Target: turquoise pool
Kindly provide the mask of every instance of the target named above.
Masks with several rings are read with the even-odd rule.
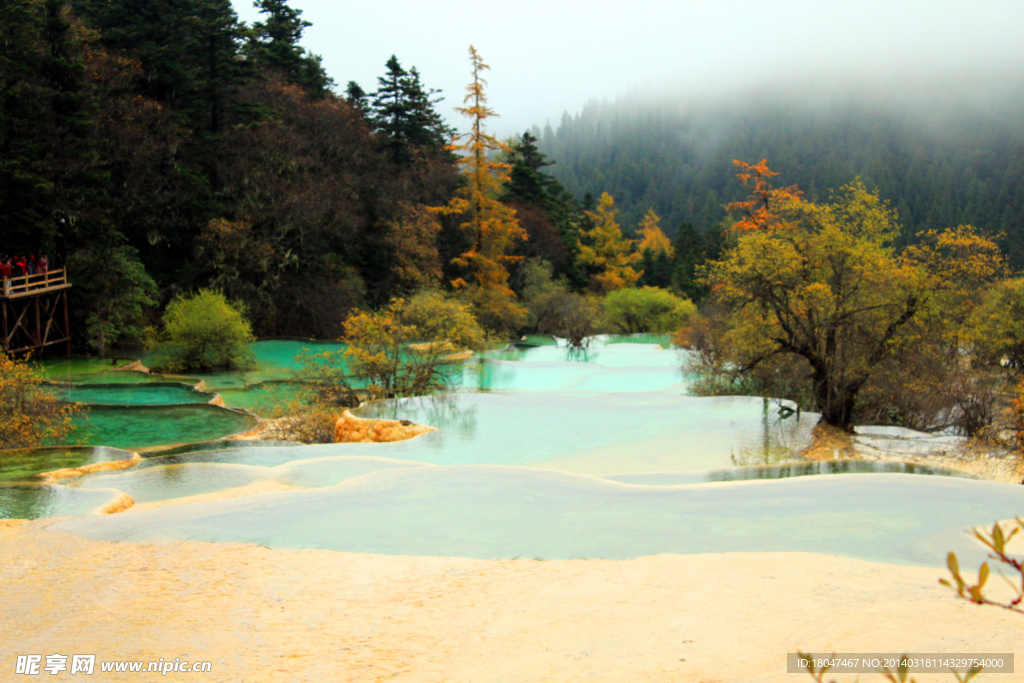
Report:
[[[484,352],[456,369],[458,391],[431,397],[377,402],[357,410],[362,417],[412,420],[439,428],[413,440],[393,443],[315,445],[210,442],[152,452],[133,470],[93,474],[53,490],[35,485],[6,486],[2,515],[87,514],[124,490],[140,503],[169,500],[272,480],[294,489],[61,522],[53,528],[105,540],[152,542],[180,539],[261,543],[272,547],[317,548],[371,553],[560,559],[578,557],[619,559],[663,552],[809,551],[906,564],[941,565],[950,549],[969,564],[982,558],[980,548],[963,530],[1024,513],[1024,487],[962,478],[952,472],[899,463],[805,462],[795,454],[808,443],[817,414],[782,415],[776,402],[747,397],[688,397],[688,378],[681,370],[683,355],[662,338],[597,339],[585,352],[571,350],[549,338],[526,339],[522,345]],[[242,414],[202,404],[167,406],[191,389],[164,389],[149,379],[138,387],[76,387],[93,404],[106,395],[131,404],[134,391],[160,405],[90,407],[93,432],[89,442],[128,447],[204,441],[247,427],[253,420]],[[274,341],[256,343],[257,370],[204,377],[207,389],[222,391],[226,402],[254,407],[295,387],[287,383],[299,349],[338,350],[340,345]],[[100,451],[67,449],[67,454],[35,455],[9,467],[7,478],[24,478],[46,463],[87,461]],[[71,364],[64,374],[106,378],[107,366]],[[898,437],[884,431],[862,437],[880,446]]]
[[[61,387],[56,391],[62,400],[97,405],[170,405],[190,403],[208,403],[213,397],[214,393],[198,391],[188,384],[166,382],[149,382],[138,384],[125,383],[105,384],[84,383]]]
[[[250,415],[205,404],[164,406],[89,406],[73,420],[76,427],[75,441],[82,445],[103,445],[130,450],[135,450],[159,445],[211,440],[244,431],[255,425],[256,419]]]

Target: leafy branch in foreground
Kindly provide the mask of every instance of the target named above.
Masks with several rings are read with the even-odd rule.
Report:
[[[989,599],[984,594],[984,588],[990,575],[989,562],[985,562],[979,567],[977,583],[971,584],[961,576],[957,555],[951,551],[947,557],[947,565],[952,576],[953,582],[940,578],[939,583],[956,591],[958,596],[975,604],[997,606],[1024,615],[1024,561],[1007,555],[1006,548],[1010,540],[1024,528],[1024,519],[1017,517],[1016,522],[1017,526],[1005,533],[1000,522],[994,523],[991,531],[974,529],[973,534],[980,542],[990,549],[989,557],[1002,563],[1020,576],[1019,586],[1000,572],[1013,591],[1014,597],[1006,602]],[[900,667],[894,672],[884,668],[879,671],[890,683],[917,683],[913,678],[908,679],[907,663],[901,660]],[[816,668],[810,655],[800,652],[799,657],[811,660],[805,668],[816,683],[826,683],[824,677],[830,666]],[[982,672],[982,666],[974,666],[963,674],[952,671],[958,683],[968,683]]]
[[[990,575],[989,562],[985,562],[979,567],[977,584],[970,584],[964,580],[960,573],[959,565],[955,552],[950,552],[947,557],[947,564],[956,587],[945,579],[940,579],[941,584],[955,589],[959,597],[976,604],[993,605],[1024,614],[1024,563],[1019,559],[1011,557],[1006,553],[1006,545],[1024,526],[1024,520],[1016,518],[1017,528],[1012,528],[1008,533],[1004,532],[1001,523],[995,522],[990,532],[973,530],[974,536],[992,551],[988,557],[998,561],[1020,575],[1020,586],[1016,585],[1000,571],[1000,574],[1015,593],[1015,597],[1007,602],[994,601],[984,596],[983,589]]]

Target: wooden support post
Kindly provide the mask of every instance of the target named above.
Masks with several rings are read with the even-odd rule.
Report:
[[[40,312],[40,296],[34,297],[35,329],[33,339],[36,348],[42,347],[43,343],[42,330]]]
[[[64,325],[63,332],[67,339],[65,343],[65,355],[70,358],[72,350],[69,317],[69,299],[67,289],[61,293],[63,300],[63,311]]]

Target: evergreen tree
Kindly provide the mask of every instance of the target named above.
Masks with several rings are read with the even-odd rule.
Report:
[[[409,161],[419,150],[436,152],[445,148],[452,133],[434,107],[440,100],[437,90],[424,88],[416,68],[406,71],[393,55],[387,62],[387,74],[378,79],[378,89],[373,96],[370,107],[371,119],[377,131],[383,137],[383,146],[395,161]]]
[[[49,105],[54,93],[47,85],[42,75],[46,49],[42,36],[41,13],[37,11],[38,3],[27,0],[9,0],[0,5],[0,136],[0,218],[5,226],[6,249],[34,249],[33,239],[36,234],[52,230],[49,211],[52,194],[52,182],[45,163],[49,145],[40,127],[46,127],[49,119]]]
[[[369,103],[368,96],[358,83],[350,80],[346,87],[346,100],[353,109],[365,115],[369,110]]]
[[[693,301],[698,301],[706,295],[706,288],[697,282],[696,267],[707,260],[707,255],[705,241],[689,222],[685,222],[680,225],[675,239],[673,243],[674,249],[673,269],[671,277],[672,281],[672,288],[686,296]]]
[[[116,54],[129,55],[139,60],[141,67],[138,84],[139,92],[171,107],[172,111],[199,135],[220,133],[227,122],[238,114],[237,89],[248,77],[246,62],[239,55],[245,32],[228,0],[73,0],[75,9],[100,30],[100,44]]]
[[[319,55],[310,55],[299,45],[303,32],[312,24],[300,18],[303,11],[288,6],[287,0],[256,0],[255,4],[267,18],[263,21],[255,23],[251,28],[245,52],[246,56],[256,67],[277,71],[283,74],[288,82],[299,85],[310,94],[322,97],[328,93],[333,82],[323,69]]]
[[[514,205],[528,238],[518,246],[517,254],[527,258],[538,257],[550,263],[556,276],[565,276],[575,288],[586,286],[587,280],[578,263],[580,210],[575,200],[556,179],[540,170],[555,163],[547,158],[536,146],[536,138],[527,131],[521,138],[510,146],[507,155],[510,166],[509,181],[503,188],[502,200]]]

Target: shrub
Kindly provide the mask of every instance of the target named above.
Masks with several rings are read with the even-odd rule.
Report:
[[[650,333],[664,333],[673,332],[685,325],[696,312],[696,307],[687,299],[678,297],[669,291],[653,287],[645,287],[637,289],[622,289],[609,293],[604,301],[604,316],[606,324],[611,330],[623,334]]]
[[[483,348],[485,343],[485,334],[468,304],[437,290],[425,290],[412,297],[405,306],[401,315],[403,324],[415,326],[421,341],[447,343],[456,349],[478,350]]]
[[[251,327],[240,305],[230,302],[222,293],[204,289],[193,295],[177,296],[168,306],[163,318],[164,333],[146,344],[156,352],[155,364],[161,369],[178,372],[183,371],[208,372],[216,368],[242,368],[253,364],[253,357],[247,346],[254,338]]]
[[[466,345],[482,343],[483,333],[465,304],[432,293],[420,295],[412,301],[393,299],[387,308],[374,312],[358,312],[350,315],[345,324],[345,338],[349,347],[344,353],[351,372],[367,380],[372,394],[383,396],[405,396],[422,395],[446,389],[451,383],[449,367],[455,353],[464,350]]]
[[[527,320],[527,310],[504,291],[492,288],[488,289],[476,285],[461,288],[461,298],[472,305],[474,314],[480,325],[491,335],[507,338],[523,328]]]
[[[79,404],[62,403],[47,387],[41,373],[20,359],[9,357],[0,350],[0,449],[28,448],[62,443],[73,430],[71,418],[80,408]]]

